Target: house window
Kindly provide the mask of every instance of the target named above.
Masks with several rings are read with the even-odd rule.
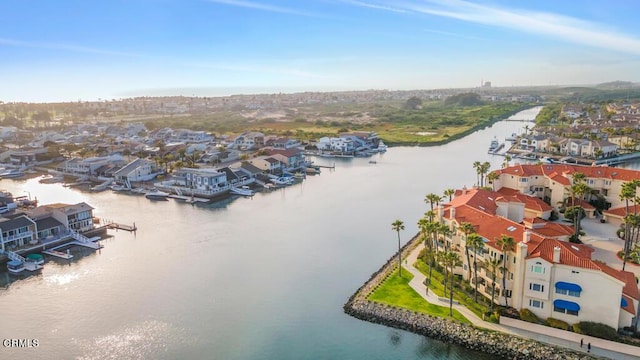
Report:
[[[528,183],[528,178],[520,178],[520,182],[526,183],[527,181]]]
[[[543,292],[544,290],[544,285],[539,284],[535,283],[530,283],[530,290],[538,292]]]
[[[558,294],[570,296],[575,297],[580,297],[580,296],[582,289],[579,285],[571,283],[563,282],[557,282],[555,285],[555,293]]]
[[[532,307],[543,309],[544,307],[544,302],[538,300],[530,299],[529,302],[529,306]]]
[[[547,270],[541,265],[536,264],[531,266],[531,272],[533,272],[539,274],[545,274],[545,270]]]
[[[579,291],[571,290],[556,288],[556,294],[560,294],[565,295],[576,297],[580,297],[581,292]]]

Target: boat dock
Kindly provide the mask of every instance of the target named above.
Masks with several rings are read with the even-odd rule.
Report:
[[[68,260],[74,257],[68,251],[64,252],[58,251],[58,249],[74,245],[87,247],[96,250],[102,248],[102,246],[94,242],[100,240],[100,237],[93,237],[85,241],[75,240],[67,243],[56,246],[47,250],[42,250],[41,253],[52,256]]]
[[[69,253],[62,252],[52,249],[49,250],[45,250],[41,251],[41,253],[52,256],[68,260],[74,257]]]
[[[113,223],[109,223],[105,226],[109,229],[122,230],[123,230],[131,232],[137,231],[137,228],[134,222],[133,225],[129,225],[112,222]]]
[[[210,202],[210,199],[196,197],[181,195],[171,194],[167,197],[171,198],[189,203],[206,203]]]

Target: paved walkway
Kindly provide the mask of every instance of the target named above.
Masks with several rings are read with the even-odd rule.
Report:
[[[574,350],[587,352],[586,346],[589,342],[592,345],[591,354],[612,359],[626,360],[639,359],[640,348],[636,347],[627,348],[628,345],[626,345],[597,338],[561,331],[560,337],[550,336],[549,333],[553,333],[550,328],[534,324],[518,321],[517,327],[491,323],[483,320],[467,308],[454,302],[453,308],[458,311],[470,321],[474,326],[532,339],[536,340],[543,343],[569,348]],[[415,277],[410,281],[409,285],[428,302],[437,305],[448,307],[449,303],[448,298],[444,301],[431,291],[427,292],[427,288],[424,283],[427,277],[412,265],[416,263],[420,251],[425,247],[422,243],[408,255],[404,268],[408,270]],[[581,350],[579,342],[582,337],[584,340],[584,346]]]

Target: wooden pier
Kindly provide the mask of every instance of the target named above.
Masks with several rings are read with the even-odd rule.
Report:
[[[131,232],[137,231],[137,228],[134,222],[132,226],[130,225],[123,224],[112,222],[114,223],[110,223],[106,224],[107,229],[123,230]]]

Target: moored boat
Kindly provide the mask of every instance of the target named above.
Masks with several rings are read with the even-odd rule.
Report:
[[[145,194],[146,199],[157,200],[167,200],[167,198],[170,194],[166,192],[161,191],[155,188],[153,188]]]
[[[19,260],[12,260],[8,262],[7,263],[7,270],[12,273],[20,273],[25,270],[25,267],[23,262]]]

